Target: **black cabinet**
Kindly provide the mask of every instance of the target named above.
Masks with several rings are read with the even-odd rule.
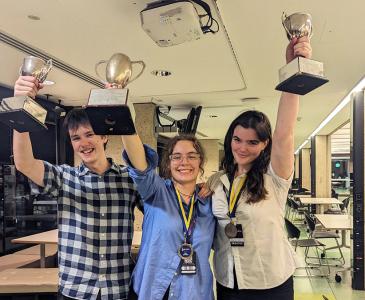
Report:
[[[14,165],[0,165],[1,174],[0,185],[0,249],[0,255],[12,252],[19,248],[25,247],[24,245],[11,243],[12,239],[29,235],[57,228],[57,199],[44,195],[31,196],[28,180],[25,176],[16,170]]]

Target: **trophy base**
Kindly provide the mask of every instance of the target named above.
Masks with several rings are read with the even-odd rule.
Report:
[[[32,99],[26,96],[16,96],[18,97],[4,98],[0,104],[0,122],[5,124],[11,128],[16,130],[19,132],[34,132],[43,130],[48,128],[45,124],[46,114],[47,116],[47,110],[46,110]]]
[[[101,106],[86,106],[85,109],[86,114],[88,115],[89,121],[93,129],[95,134],[100,135],[132,135],[136,133],[133,120],[128,105],[109,106],[111,105]]]
[[[301,95],[304,95],[327,82],[328,82],[328,79],[324,77],[323,63],[302,57],[298,57],[283,67],[279,71],[279,79],[280,83],[276,86],[276,90],[278,90]]]
[[[329,80],[323,77],[316,76],[311,74],[302,73],[298,73],[277,85],[275,89],[281,91],[300,95],[304,95],[310,92],[320,86],[328,82]]]
[[[128,91],[128,89],[112,88],[108,89],[91,89],[88,101],[88,106],[119,106],[127,103]]]

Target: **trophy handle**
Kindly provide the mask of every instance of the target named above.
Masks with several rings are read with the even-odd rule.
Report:
[[[52,59],[49,59],[46,63],[44,67],[42,67],[41,74],[40,74],[38,79],[42,84],[46,78],[49,72],[52,68],[53,67],[53,63]]]
[[[142,61],[133,61],[132,60],[131,65],[135,64],[139,64],[142,65],[142,68],[139,74],[137,75],[132,79],[130,79],[128,83],[131,83],[132,82],[141,76],[146,66],[144,62]]]
[[[105,81],[100,75],[98,71],[99,64],[100,65],[108,62],[108,60],[100,60],[97,64],[96,62],[95,68],[95,72],[97,76],[104,84],[108,84],[109,83]]]
[[[292,37],[291,36],[290,32],[286,26],[285,23],[286,18],[287,20],[287,16],[285,12],[283,12],[282,15],[282,24],[287,34],[288,39],[291,40]]]

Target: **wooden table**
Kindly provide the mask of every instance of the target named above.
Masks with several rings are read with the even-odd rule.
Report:
[[[336,205],[342,204],[342,202],[335,198],[310,198],[299,196],[301,197],[298,197],[300,202],[304,205],[316,205],[316,207],[318,207],[317,213],[318,212],[321,214],[323,214],[325,209],[325,206],[333,204],[338,204]]]
[[[48,244],[57,244],[58,242],[58,230],[56,229],[52,230],[19,238],[17,238],[12,240],[12,243],[31,244],[39,244],[40,246],[40,264],[41,268],[45,268],[45,261],[46,257],[45,250],[45,245]]]
[[[316,219],[322,224],[325,229],[334,230],[341,230],[342,232],[342,236],[341,247],[345,247],[349,248],[351,247],[346,244],[346,234],[347,230],[352,230],[353,226],[353,217],[346,214],[341,215],[337,214],[315,214]]]
[[[52,230],[40,233],[19,238],[15,239],[12,240],[12,243],[31,244],[39,244],[40,246],[40,264],[41,268],[45,268],[45,261],[46,257],[45,250],[45,245],[48,244],[58,244],[58,231],[59,230],[56,229]],[[135,231],[133,237],[132,243],[132,247],[137,248],[139,247],[141,243],[142,231]]]

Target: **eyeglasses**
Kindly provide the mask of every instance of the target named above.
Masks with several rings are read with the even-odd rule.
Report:
[[[180,162],[184,159],[182,158],[186,158],[187,161],[195,161],[199,159],[200,158],[200,154],[198,153],[189,153],[185,155],[178,153],[173,154],[169,155],[169,159],[173,162]]]

